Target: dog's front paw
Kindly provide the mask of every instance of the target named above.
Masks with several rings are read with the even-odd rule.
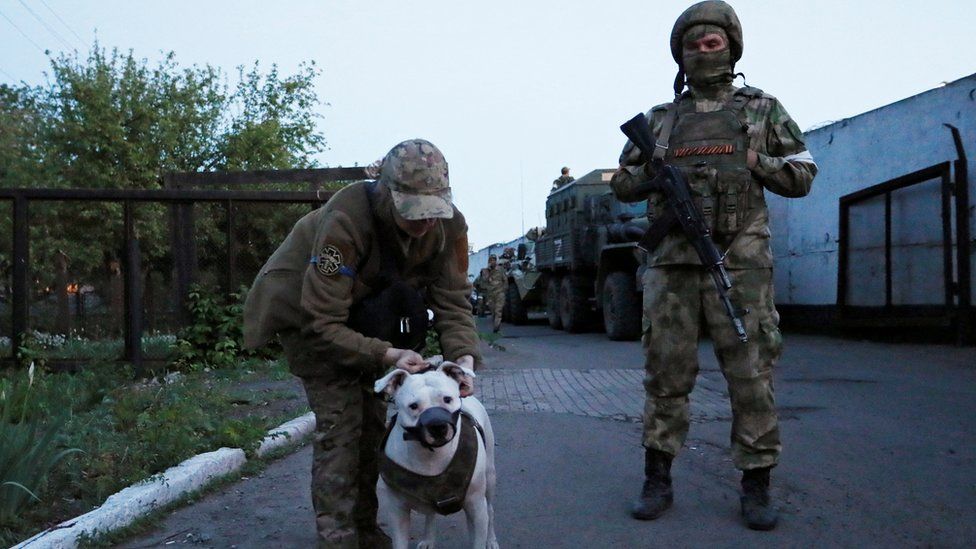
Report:
[[[435,549],[435,541],[431,540],[420,540],[417,545],[417,549]]]

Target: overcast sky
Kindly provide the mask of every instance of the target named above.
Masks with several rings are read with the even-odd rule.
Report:
[[[136,55],[154,60],[171,50],[182,65],[210,63],[234,77],[236,66],[259,60],[266,66],[276,62],[287,75],[305,60],[315,60],[323,71],[317,83],[328,149],[318,159],[325,166],[347,166],[372,162],[400,140],[421,136],[437,144],[448,158],[456,202],[468,219],[471,241],[477,248],[521,235],[525,229],[544,223],[544,203],[552,182],[564,164],[578,177],[594,169],[614,167],[623,139],[617,126],[635,113],[670,99],[675,69],[668,43],[672,22],[691,2],[657,1],[399,1],[130,1],[0,0],[0,82],[42,83],[49,63],[42,50],[88,49],[96,36],[103,46],[134,50]],[[976,10],[971,0],[885,1],[818,0],[814,1],[743,0],[732,2],[743,24],[745,49],[737,70],[746,73],[747,82],[777,96],[803,129],[856,115],[976,72],[972,41]]]

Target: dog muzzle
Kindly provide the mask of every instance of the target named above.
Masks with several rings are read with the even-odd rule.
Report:
[[[432,451],[451,442],[457,434],[457,425],[460,415],[460,408],[453,413],[442,407],[432,407],[421,413],[416,424],[410,427],[403,426],[404,431],[403,436],[404,441],[415,440],[428,449]]]

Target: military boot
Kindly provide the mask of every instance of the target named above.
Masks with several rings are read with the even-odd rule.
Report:
[[[665,512],[673,504],[673,495],[670,471],[673,456],[662,451],[651,449],[646,449],[645,456],[645,479],[640,496],[632,508],[632,517],[641,520],[651,520],[655,519]]]
[[[772,530],[777,525],[778,514],[772,505],[769,493],[770,477],[770,467],[761,468],[743,471],[741,483],[742,487],[741,506],[741,512],[748,528],[755,530]]]

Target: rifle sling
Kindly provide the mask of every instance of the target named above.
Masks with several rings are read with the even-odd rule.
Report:
[[[661,131],[656,143],[652,156],[652,160],[656,163],[661,163],[669,147],[669,141],[676,115],[676,105],[677,101],[667,104],[665,114],[662,125]]]

